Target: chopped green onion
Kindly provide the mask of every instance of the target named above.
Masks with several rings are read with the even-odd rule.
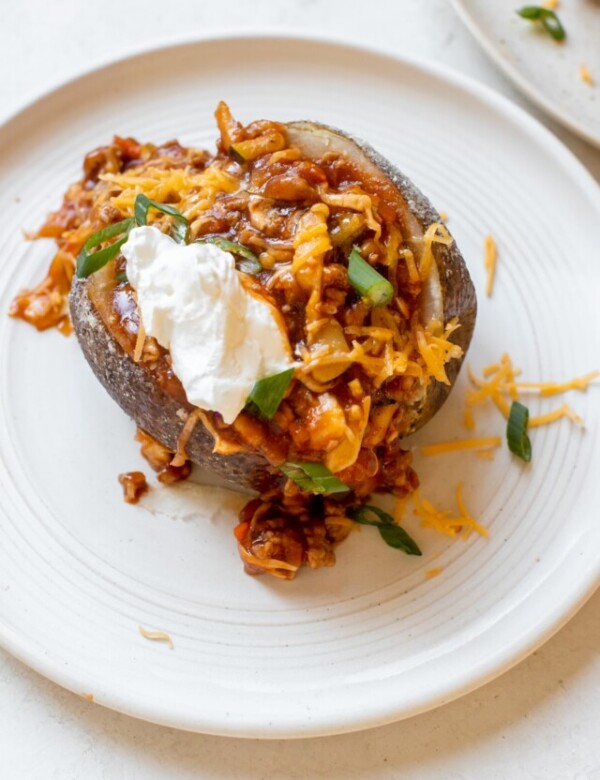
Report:
[[[306,492],[321,494],[328,494],[345,492],[349,491],[349,487],[336,477],[332,473],[327,467],[320,463],[314,462],[288,462],[279,467],[285,476],[294,481]]]
[[[129,233],[134,223],[134,219],[126,219],[102,229],[93,234],[85,243],[78,257],[76,273],[78,278],[85,278],[97,271],[118,255],[121,247],[126,241]],[[95,252],[90,251],[96,247],[117,236],[121,236],[121,238],[108,246]]]
[[[391,547],[402,550],[405,554],[420,556],[422,553],[418,545],[406,531],[396,523],[390,515],[378,507],[370,505],[363,505],[349,512],[350,518],[355,522],[360,524],[373,526],[377,528],[383,540]],[[369,515],[375,515],[376,519],[370,519]]]
[[[539,21],[547,33],[556,41],[563,41],[566,37],[566,32],[557,15],[554,11],[542,6],[526,6],[516,11],[523,18],[532,21]]]
[[[348,275],[351,284],[358,294],[362,296],[370,305],[374,307],[387,305],[392,300],[393,294],[392,284],[379,273],[367,262],[363,258],[358,247],[354,246],[349,256]]]
[[[251,411],[258,411],[258,416],[270,419],[274,416],[291,381],[294,373],[294,367],[279,373],[265,378],[256,382],[247,400],[247,407]]]
[[[84,278],[99,270],[119,254],[120,248],[127,240],[130,230],[136,225],[141,226],[147,224],[148,211],[153,208],[175,218],[175,223],[173,230],[175,238],[180,242],[186,242],[189,228],[189,222],[180,212],[171,206],[155,202],[143,194],[137,194],[134,206],[134,218],[126,219],[102,229],[93,234],[85,243],[77,259],[77,278]],[[121,236],[118,240],[106,247],[95,252],[90,251],[109,240]]]
[[[173,226],[173,234],[176,240],[180,243],[185,243],[187,239],[189,230],[189,222],[183,214],[172,206],[154,201],[143,194],[137,194],[134,207],[134,216],[137,225],[142,226],[147,224],[148,211],[152,208],[161,212],[174,218],[175,222]]]
[[[118,273],[115,278],[118,283],[123,283],[128,282],[126,271],[121,271],[123,272]]]
[[[526,407],[517,401],[513,401],[511,406],[507,424],[507,439],[509,448],[511,452],[522,459],[526,462],[531,462],[532,450],[530,439],[527,433],[527,429],[529,418],[529,411]]]
[[[232,241],[222,236],[207,236],[196,240],[196,243],[210,243],[215,245],[224,251],[232,253],[242,258],[236,262],[237,269],[250,275],[256,275],[262,271],[262,266],[257,256],[249,249],[241,244]]]

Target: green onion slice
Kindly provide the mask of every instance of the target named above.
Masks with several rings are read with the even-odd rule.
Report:
[[[222,236],[207,236],[196,240],[196,243],[211,243],[223,250],[234,254],[240,257],[236,264],[237,269],[250,275],[255,275],[263,271],[262,266],[257,256],[249,249],[241,244],[232,241]]]
[[[507,426],[507,439],[509,448],[511,452],[526,462],[530,462],[532,457],[532,449],[530,440],[527,431],[529,416],[529,411],[525,406],[517,401],[513,401],[510,410]]]
[[[370,505],[363,505],[349,512],[349,515],[353,521],[360,524],[373,526],[377,528],[383,540],[391,547],[401,550],[409,555],[421,556],[422,552],[417,544],[407,532],[395,522],[393,518],[387,513],[378,507]],[[371,518],[374,514],[375,519]]]
[[[97,271],[118,255],[121,247],[127,240],[129,232],[134,224],[134,219],[126,219],[102,229],[93,234],[85,243],[78,257],[76,273],[78,278],[85,278]],[[118,236],[122,236],[117,241],[102,249],[92,252],[94,248]]]
[[[370,305],[374,307],[387,305],[392,300],[393,294],[392,284],[379,273],[367,262],[363,258],[358,247],[354,245],[349,256],[348,275],[351,284],[358,294],[362,296]]]
[[[349,491],[349,487],[344,483],[332,474],[330,470],[321,463],[313,462],[288,462],[279,467],[285,476],[294,481],[306,492],[321,494],[329,494],[345,492]]]
[[[280,373],[267,377],[256,382],[248,398],[246,408],[263,418],[270,419],[274,416],[289,385],[292,379],[295,370],[293,367]]]
[[[85,243],[78,257],[77,264],[77,278],[84,278],[99,270],[119,254],[120,248],[127,240],[130,231],[135,225],[142,226],[147,224],[148,211],[152,208],[175,218],[175,223],[173,229],[174,236],[181,244],[186,241],[189,229],[189,222],[180,212],[171,206],[153,201],[143,194],[137,194],[134,206],[134,218],[126,219],[102,229],[93,234]],[[95,252],[90,251],[98,246],[119,236],[120,238],[108,246]]]
[[[525,19],[533,21],[540,21],[546,32],[556,41],[563,41],[566,37],[566,32],[556,13],[549,9],[542,6],[526,6],[517,10],[517,14]]]
[[[180,243],[185,243],[187,239],[189,230],[189,222],[183,214],[172,206],[154,201],[143,194],[137,194],[134,207],[134,215],[136,224],[142,226],[147,224],[148,213],[151,208],[167,215],[172,216],[175,220],[173,227],[173,237]]]

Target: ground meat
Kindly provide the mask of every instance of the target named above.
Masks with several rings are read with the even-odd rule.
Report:
[[[133,471],[126,473],[120,474],[118,478],[119,482],[123,486],[124,499],[127,503],[136,504],[140,498],[148,490],[148,486],[144,473],[137,471]]]

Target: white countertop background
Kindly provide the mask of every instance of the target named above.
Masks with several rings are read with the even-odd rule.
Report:
[[[382,778],[520,780],[600,780],[600,591],[555,637],[517,667],[472,694],[429,713],[385,727],[349,735],[293,741],[238,740],[186,733],[145,723],[86,702],[36,674],[0,650],[0,778],[8,780],[125,778],[151,780],[266,778],[311,780],[315,778],[370,780]],[[104,0],[88,4],[81,0],[0,0],[0,121],[49,88],[89,68],[149,43],[232,28],[317,30],[436,61],[471,75],[517,102],[554,131],[600,181],[600,152],[545,118],[520,96],[490,62],[456,17],[447,0],[287,0],[229,0],[212,4],[198,0]]]

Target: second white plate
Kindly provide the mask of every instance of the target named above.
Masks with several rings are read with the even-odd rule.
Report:
[[[3,315],[0,320],[0,641],[10,651],[53,680],[110,707],[160,723],[217,734],[270,737],[322,735],[380,724],[433,707],[476,687],[516,662],[556,630],[596,587],[599,571],[599,482],[598,387],[571,400],[591,429],[581,433],[568,420],[534,433],[534,464],[526,469],[503,450],[492,463],[467,455],[418,461],[424,496],[453,509],[455,482],[463,480],[466,504],[490,530],[490,538],[451,543],[408,518],[407,526],[426,553],[422,559],[404,557],[365,528],[340,547],[336,568],[303,574],[293,583],[244,576],[231,533],[242,496],[190,487],[150,496],[145,508],[124,505],[116,474],[144,466],[133,440],[134,428],[94,379],[74,340],[34,330]],[[449,217],[480,294],[480,310],[470,361],[478,370],[508,349],[529,378],[561,379],[593,369],[600,326],[597,227],[600,220],[599,189],[569,153],[537,123],[503,99],[465,79],[436,69],[350,46],[312,39],[244,37],[201,41],[148,52],[85,75],[30,106],[0,130],[0,311],[6,312],[13,293],[41,278],[53,250],[47,243],[26,244],[20,230],[35,228],[79,173],[83,154],[118,133],[158,141],[178,136],[182,142],[212,147],[216,133],[211,112],[222,97],[242,120],[315,118],[363,136],[411,177]],[[423,442],[462,436],[463,376],[445,408],[420,436]],[[483,297],[482,241],[493,232],[501,251],[494,299]],[[492,410],[479,418],[480,435],[504,433],[502,423]],[[174,648],[142,638],[137,626],[169,632]],[[443,572],[431,580],[425,573],[435,567]]]
[[[537,25],[520,18],[516,13],[517,9],[530,4],[524,0],[451,0],[459,15],[487,52],[521,91],[542,109],[571,130],[595,145],[600,147],[600,2],[596,0],[563,0],[556,11],[567,32],[565,42],[557,43]],[[585,66],[591,73],[594,84],[585,83],[580,76],[580,66]]]

